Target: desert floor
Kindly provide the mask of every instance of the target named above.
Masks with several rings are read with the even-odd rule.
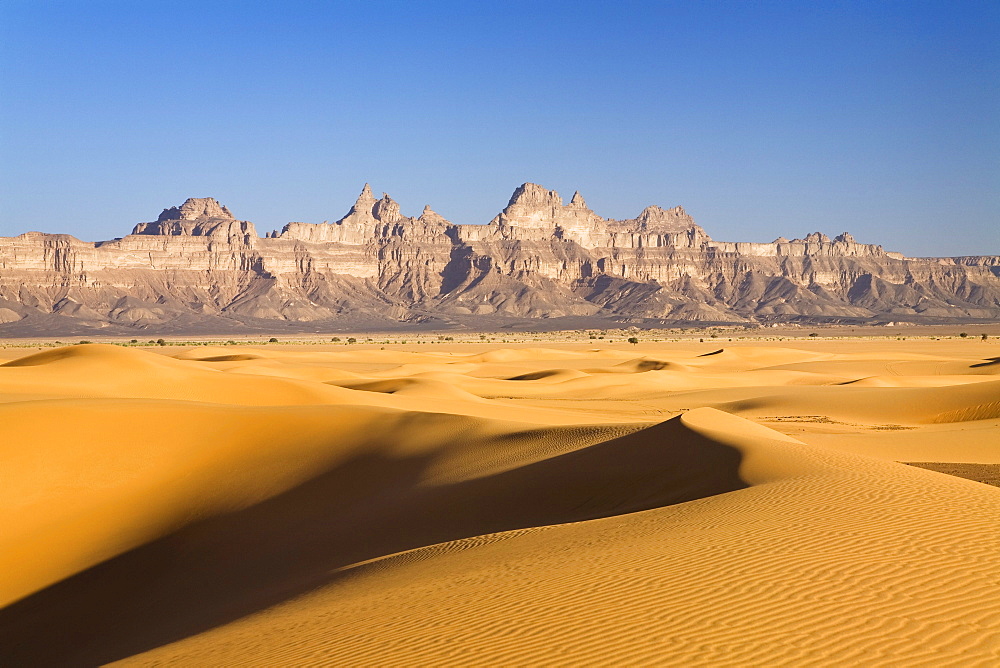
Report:
[[[1000,666],[1000,488],[982,483],[1000,479],[1000,339],[969,337],[854,337],[692,338],[626,344],[625,338],[468,336],[462,341],[427,336],[398,341],[241,343],[225,345],[6,344],[0,355],[0,665],[427,665]]]

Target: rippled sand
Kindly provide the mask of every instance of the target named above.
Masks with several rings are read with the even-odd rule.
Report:
[[[681,343],[605,347],[511,348],[459,345],[383,350],[350,346],[195,347],[154,352],[101,344],[71,346],[15,358],[0,366],[0,658],[0,665],[377,665],[774,665],[1000,666],[1000,489],[903,463],[1000,464],[1000,345],[960,340],[701,345]]]

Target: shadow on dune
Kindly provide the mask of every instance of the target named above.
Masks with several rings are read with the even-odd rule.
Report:
[[[246,509],[204,520],[75,575],[0,611],[0,663],[5,666],[93,665],[117,660],[211,629],[349,575],[332,571],[353,563],[427,545],[494,532],[620,515],[730,492],[748,486],[739,476],[740,452],[698,435],[675,419],[647,429],[498,474],[434,487],[421,482],[435,458],[431,455],[397,458],[375,453],[353,459],[289,491]]]

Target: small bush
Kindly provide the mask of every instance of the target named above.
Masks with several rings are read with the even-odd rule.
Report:
[[[627,342],[633,345],[637,345],[639,343],[639,339],[636,337],[631,337],[627,339]]]
[[[278,339],[276,337],[272,337],[267,341],[270,343],[278,343]]]
[[[332,337],[331,341],[334,342],[340,342],[342,338],[338,337]]]
[[[959,337],[963,338],[967,338],[968,335],[967,332],[961,332],[960,334],[959,332]]]
[[[138,340],[136,339],[131,339],[130,342],[132,344],[137,344],[138,342]]]
[[[983,333],[981,337],[981,340],[984,341],[988,340],[988,335],[985,333]]]
[[[350,337],[347,339],[347,343],[352,344],[356,343],[357,341],[358,340],[354,337]]]
[[[79,340],[79,345],[87,344],[91,344],[93,342],[89,340],[81,340],[80,342]],[[985,334],[984,337],[985,339]]]
[[[161,338],[157,339],[155,343],[160,346],[166,346],[167,344],[165,340]]]
[[[814,332],[812,332],[807,336],[812,337],[817,337],[819,336],[818,333]]]

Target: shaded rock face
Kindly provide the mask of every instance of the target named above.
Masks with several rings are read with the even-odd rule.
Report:
[[[252,224],[236,220],[227,207],[220,205],[214,198],[189,198],[179,207],[173,207],[163,210],[156,222],[137,224],[132,234],[160,235],[212,236],[235,240],[243,237],[243,243],[252,244],[251,238],[256,236]]]
[[[6,332],[94,330],[194,330],[237,331],[248,328],[366,326],[432,322],[498,325],[523,318],[591,317],[633,322],[765,323],[790,320],[823,321],[990,319],[1000,318],[1000,258],[994,256],[914,259],[857,241],[847,232],[832,239],[820,233],[766,243],[714,241],[682,208],[647,207],[633,220],[608,220],[591,211],[579,191],[566,204],[556,192],[528,182],[516,188],[506,207],[487,225],[454,225],[427,206],[419,217],[406,217],[390,196],[375,197],[367,183],[349,212],[334,223],[291,223],[261,239],[252,223],[240,220],[213,198],[193,198],[163,211],[155,222],[139,223],[130,235],[112,241],[88,243],[67,235],[32,233],[0,239],[0,328]]]

